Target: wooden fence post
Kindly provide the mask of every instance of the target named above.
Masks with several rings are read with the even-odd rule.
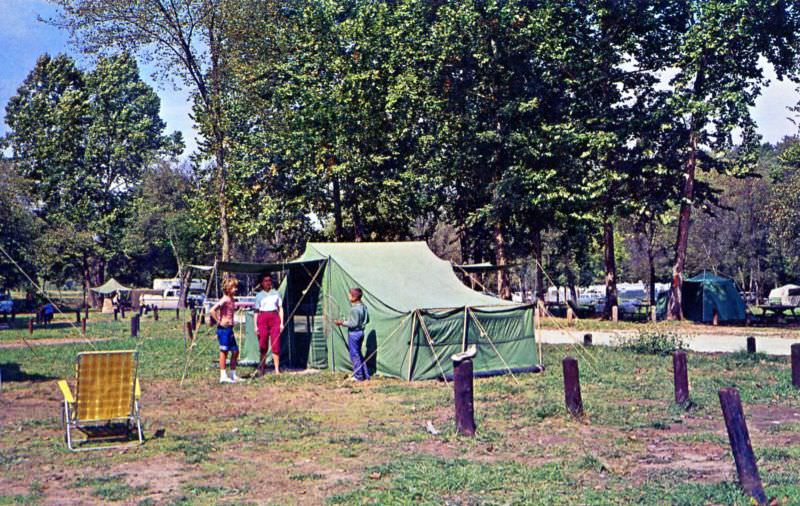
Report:
[[[80,324],[81,322],[81,320],[80,309],[76,309],[76,324]]]
[[[180,308],[177,308],[176,306],[175,312],[176,310],[175,317],[176,315],[176,320],[180,320]]]
[[[755,337],[751,336],[747,336],[747,353],[752,354],[756,353],[756,342]]]
[[[81,332],[83,337],[87,336],[86,335],[86,322],[87,322],[86,318],[83,318],[81,321]]]
[[[456,430],[459,434],[471,437],[475,435],[476,428],[474,418],[473,385],[473,364],[471,358],[467,358],[462,360],[456,360],[454,355],[453,366],[453,376],[455,408]]]
[[[34,321],[33,318],[29,318],[28,323],[29,336],[33,334],[34,325]]]
[[[755,456],[753,452],[738,390],[734,388],[723,388],[718,391],[720,401],[740,484],[746,494],[752,497],[760,504],[766,504],[767,500],[757,468]]]
[[[114,321],[118,321],[118,314],[119,310],[116,308],[115,308],[113,313],[114,317]]]
[[[154,321],[158,321],[159,319],[158,306],[154,306],[153,309],[153,317]]]
[[[578,417],[582,416],[583,412],[582,396],[581,395],[579,373],[578,363],[576,359],[572,357],[565,357],[562,362],[564,381],[565,402],[567,408],[573,416]]]
[[[791,365],[792,383],[795,387],[800,388],[800,343],[796,343],[791,345]]]
[[[134,337],[134,338],[138,336],[138,326],[139,316],[137,315],[133,315],[130,320],[131,326],[131,336]]]
[[[586,346],[591,346],[592,344],[592,334],[590,333],[585,333],[583,337],[583,345]]]
[[[687,367],[687,359],[685,351],[675,351],[673,355],[674,391],[676,403],[684,407],[688,407],[689,401],[689,391]]]

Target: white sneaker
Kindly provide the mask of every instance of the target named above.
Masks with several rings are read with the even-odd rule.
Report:
[[[234,383],[235,381],[228,377],[228,375],[224,372],[226,371],[221,371],[219,382],[222,383]]]
[[[240,382],[241,380],[240,376],[239,378],[235,371],[231,371],[229,376],[232,383]]]

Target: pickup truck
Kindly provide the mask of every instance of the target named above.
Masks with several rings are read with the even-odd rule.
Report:
[[[156,295],[146,294],[141,296],[140,304],[144,306],[157,307],[160,309],[174,309],[178,307],[179,297],[179,290],[174,288],[170,288],[163,291],[162,295]],[[194,303],[195,306],[202,306],[205,298],[203,293],[190,292],[187,296],[187,304]]]

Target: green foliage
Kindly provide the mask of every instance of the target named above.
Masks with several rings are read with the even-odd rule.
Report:
[[[637,334],[630,336],[623,336],[618,339],[617,345],[624,349],[641,354],[647,354],[665,356],[670,355],[675,351],[686,348],[686,344],[683,337],[677,332],[658,330],[639,330]]]

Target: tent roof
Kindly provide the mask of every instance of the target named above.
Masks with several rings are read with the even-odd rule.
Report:
[[[294,265],[299,265],[307,263],[314,263],[320,260],[305,261],[300,259],[295,261],[285,262],[259,263],[237,262],[222,262],[218,263],[218,270],[222,272],[228,272],[244,274],[260,274],[264,272],[269,272],[282,271],[287,269]]]
[[[705,283],[722,283],[733,282],[728,278],[720,277],[706,271],[703,272],[685,280],[686,282]]]
[[[98,287],[92,288],[92,291],[102,294],[108,294],[116,292],[127,292],[132,290],[124,286],[117,281],[113,278],[111,278],[102,285]]]
[[[417,309],[440,309],[470,306],[476,307],[495,306],[513,306],[517,304],[479,293],[466,287],[455,275],[450,262],[440,259],[430,250],[424,241],[411,242],[327,243],[309,243],[300,261],[318,261],[329,257],[341,267],[363,289],[389,306],[399,311],[411,311]]]

